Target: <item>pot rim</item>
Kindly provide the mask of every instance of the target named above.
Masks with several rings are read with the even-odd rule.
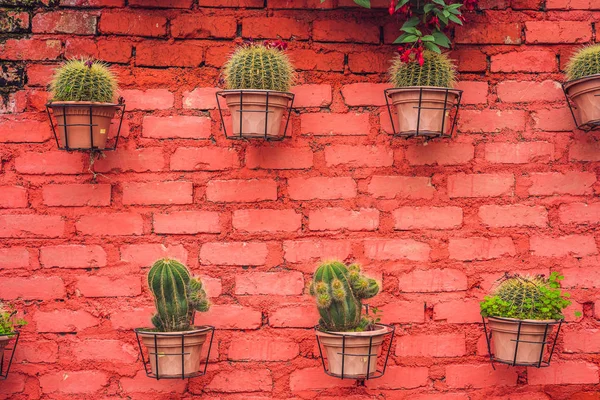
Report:
[[[294,93],[290,92],[276,91],[272,90],[258,89],[226,89],[217,92],[218,95],[224,96],[245,93],[266,94],[268,91],[269,96],[276,95],[290,99],[294,98]]]
[[[573,86],[577,85],[578,84],[589,80],[593,80],[597,79],[600,80],[600,73],[586,76],[576,79],[564,82],[562,85],[565,90],[567,90]],[[599,85],[600,87],[600,82]]]
[[[187,336],[194,335],[202,333],[207,333],[214,328],[212,326],[205,325],[201,326],[194,326],[194,329],[186,331],[161,332],[155,331],[150,328],[137,328],[133,330],[141,335],[156,336],[163,336],[167,337],[178,336],[182,336],[180,335]]]
[[[463,90],[456,89],[452,88],[435,86],[407,86],[405,87],[391,88],[384,90],[388,97],[394,94],[403,92],[414,91],[420,91],[422,88],[425,93],[426,91],[433,92],[446,92],[451,93],[458,96],[458,95],[462,94]]]
[[[120,105],[116,103],[106,102],[101,102],[79,101],[49,101],[47,105],[51,107],[56,106],[68,106],[70,105],[85,106],[89,105],[94,106],[102,106],[106,107],[110,106],[114,106],[115,107]]]
[[[343,336],[352,337],[363,337],[378,336],[385,335],[393,331],[392,327],[384,324],[376,324],[374,325],[379,328],[371,331],[353,332],[325,331],[320,329],[319,325],[315,326],[316,334],[322,336],[334,336],[345,337]]]
[[[520,319],[504,317],[489,316],[487,321],[494,320],[504,322],[515,323],[521,322],[526,324],[535,325],[551,325],[558,324],[564,320],[560,319],[539,320],[527,319]]]

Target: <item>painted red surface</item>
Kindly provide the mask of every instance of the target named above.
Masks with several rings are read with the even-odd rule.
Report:
[[[600,136],[576,131],[559,86],[567,58],[580,44],[595,42],[600,3],[594,0],[483,0],[483,13],[470,16],[471,23],[456,32],[454,52],[465,93],[458,138],[425,144],[389,138],[390,123],[384,107],[385,76],[399,24],[388,16],[384,0],[372,12],[354,7],[352,0],[199,0],[92,0],[63,0],[44,7],[3,9],[19,19],[0,42],[5,95],[0,106],[0,298],[14,301],[28,320],[9,380],[0,382],[1,399],[166,399],[199,397],[207,399],[371,399],[496,400],[599,399],[600,334],[599,204]],[[371,302],[384,310],[384,321],[398,326],[387,375],[362,387],[323,375],[311,326],[318,320],[305,286],[322,256],[362,262],[366,271],[383,282],[383,293]],[[228,142],[220,130],[214,96],[221,67],[237,36],[292,39],[289,52],[300,72],[290,139],[277,144]],[[500,368],[494,372],[486,359],[477,303],[503,272],[544,272],[562,271],[574,299],[551,369]],[[188,381],[153,381],[143,374],[131,328],[148,325],[153,303],[144,280],[149,264],[163,255],[178,258],[204,279],[214,307],[197,320],[217,327],[208,375]],[[64,58],[88,54],[113,63],[129,108],[119,149],[94,165],[99,177],[93,181],[86,156],[57,151],[43,110],[52,69]]]

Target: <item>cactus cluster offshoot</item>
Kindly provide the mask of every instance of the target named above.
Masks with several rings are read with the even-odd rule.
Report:
[[[583,48],[573,55],[566,68],[567,80],[576,80],[591,75],[600,74],[600,44],[597,44],[589,46]]]
[[[105,63],[96,60],[88,59],[73,59],[66,62],[58,68],[51,83],[51,90],[54,101],[72,101],[101,102],[108,103],[113,102],[117,88],[116,78]]]
[[[451,60],[445,55],[426,50],[423,53],[423,65],[421,66],[416,62],[401,60],[400,56],[395,59],[389,72],[390,76],[390,81],[396,88],[418,86],[423,86],[452,88],[455,83],[456,72],[455,67]]]
[[[152,317],[152,322],[157,331],[164,332],[182,331],[189,330],[193,323],[194,311],[206,312],[209,308],[209,303],[201,281],[197,278],[192,278],[187,268],[178,261],[170,259],[161,259],[154,263],[148,274],[148,285],[155,298],[155,305],[157,313]]]

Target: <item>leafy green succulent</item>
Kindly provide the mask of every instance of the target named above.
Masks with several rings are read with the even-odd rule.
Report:
[[[16,316],[17,311],[14,306],[0,302],[0,336],[9,336],[13,334],[18,327],[26,325],[27,323],[24,319],[18,318]]]

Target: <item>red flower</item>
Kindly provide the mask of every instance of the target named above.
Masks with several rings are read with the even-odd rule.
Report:
[[[433,16],[429,21],[428,24],[433,27],[434,26],[438,28],[438,30],[440,26],[440,22],[437,16]]]
[[[415,49],[416,58],[420,66],[423,66],[424,62],[423,52],[423,48],[421,47],[419,47]]]
[[[390,3],[389,8],[388,10],[390,15],[393,15],[395,12],[395,6],[396,0],[391,0]]]
[[[405,63],[409,63],[411,61],[410,57],[412,52],[412,49],[405,49],[399,48],[398,50],[401,54],[400,53],[400,58],[401,62]]]
[[[474,11],[478,4],[478,0],[464,0],[464,8],[469,11]]]

